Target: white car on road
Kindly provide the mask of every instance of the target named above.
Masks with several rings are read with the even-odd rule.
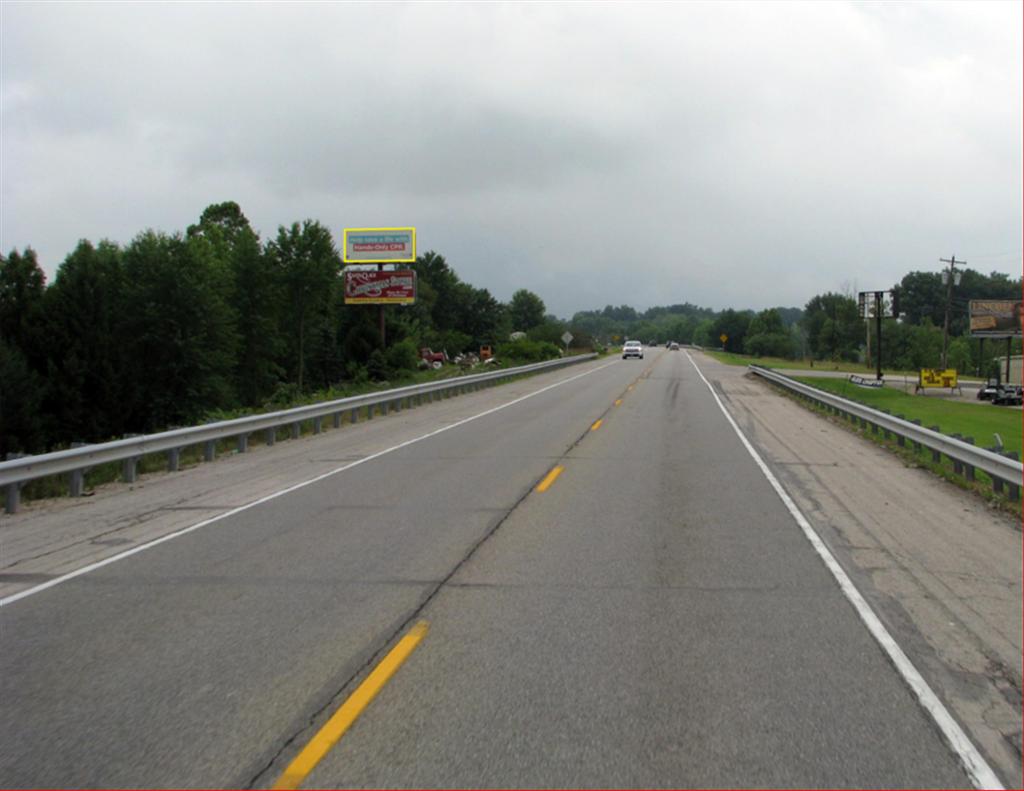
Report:
[[[632,340],[625,343],[622,350],[622,358],[626,359],[630,357],[636,357],[640,359],[644,359],[644,352],[642,344],[638,341],[632,341]]]

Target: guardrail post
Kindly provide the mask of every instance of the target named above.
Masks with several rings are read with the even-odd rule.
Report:
[[[896,435],[898,446],[901,447],[905,447],[906,444],[905,439],[906,439],[901,433]],[[901,414],[897,414],[895,417],[901,420],[905,420],[905,415]]]
[[[267,446],[274,446],[276,439],[276,428],[269,428],[264,430],[264,441]]]
[[[21,484],[13,483],[5,486],[5,511],[8,515],[17,513],[20,503],[20,492]]]
[[[919,453],[922,447],[921,443],[917,441],[913,442],[915,452]],[[921,426],[922,424],[920,419],[914,419],[911,421],[914,425]]]
[[[964,464],[955,458],[951,457],[953,464],[954,474],[960,475],[964,473]],[[959,433],[955,433],[951,435],[953,439],[961,440],[964,438]]]
[[[124,460],[122,464],[122,481],[126,483],[135,483],[138,475],[137,470],[137,466],[141,457],[136,456]],[[143,434],[134,433],[124,435],[125,438],[134,438],[144,436]]]
[[[313,434],[320,434],[322,430],[322,417],[315,417],[313,421]]]
[[[81,497],[84,490],[84,475],[87,469],[83,467],[69,472],[69,493],[71,497]],[[72,442],[70,445],[71,448],[78,448],[83,447],[88,443],[82,442]]]
[[[975,481],[975,467],[965,463],[963,466],[966,479],[971,482]],[[975,439],[969,436],[963,438],[964,442],[971,445],[975,445]]]
[[[168,457],[168,472],[175,472],[179,470],[180,454],[180,448],[172,448],[167,451]]]
[[[248,434],[241,434],[238,436],[238,440],[237,447],[238,453],[244,453],[248,451]]]
[[[888,429],[883,427],[882,432],[883,432],[883,436],[885,440],[890,440],[890,433]],[[881,410],[883,413],[888,415],[891,414],[889,410],[883,409]]]
[[[216,441],[212,440],[204,442],[204,461],[209,462],[213,461],[216,456]]]
[[[337,429],[341,427],[342,419],[342,412],[336,412],[332,414],[333,424],[333,428]]]
[[[931,448],[932,456],[932,461],[935,463],[941,463],[941,452],[937,450]],[[937,425],[929,426],[929,430],[939,433],[941,428]]]
[[[1015,502],[1020,500],[1020,492],[1021,488],[1019,484],[1015,483],[1007,483],[1008,493],[1008,499]],[[1015,461],[1019,460],[1019,454],[1015,451],[1010,451],[1003,454],[1006,457]]]
[[[399,398],[394,402],[394,411],[399,413],[402,409],[402,405],[403,399]]]
[[[350,410],[350,423],[355,424],[358,420],[358,407],[357,407]]]
[[[16,514],[20,506],[20,491],[23,484],[18,482],[9,484],[5,488],[5,512],[8,514]],[[26,457],[25,453],[7,453],[4,460],[13,460]]]
[[[291,433],[291,437],[293,440],[299,438],[301,431],[301,426],[299,422],[295,422],[290,425]]]

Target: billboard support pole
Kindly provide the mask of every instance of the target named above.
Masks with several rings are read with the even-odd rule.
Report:
[[[985,338],[981,337],[979,340],[979,359],[977,375],[981,378],[983,376],[984,366],[984,344]]]
[[[381,340],[381,350],[386,351],[386,333],[385,310],[385,306],[382,304],[378,306],[379,310],[378,320],[379,324],[379,332]],[[384,264],[378,264],[378,270],[379,272],[384,270]]]
[[[882,315],[881,311],[882,305],[882,293],[877,291],[875,295],[876,307],[875,311],[876,315],[876,334],[877,338],[876,361],[876,381],[882,381]]]
[[[1005,382],[1008,386],[1010,383],[1010,373],[1011,351],[1012,338],[1008,336],[1006,339],[1007,348],[1006,355],[1006,371]]]

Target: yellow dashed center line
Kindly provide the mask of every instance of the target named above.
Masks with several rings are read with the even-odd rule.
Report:
[[[563,466],[555,466],[537,486],[535,491],[540,492],[545,492],[554,482],[563,471]]]
[[[430,629],[427,621],[419,621],[382,660],[291,763],[271,788],[276,789],[297,789],[309,774],[334,746],[409,656]]]
[[[591,431],[595,431],[599,429],[602,424],[603,420],[599,419],[591,426]]]

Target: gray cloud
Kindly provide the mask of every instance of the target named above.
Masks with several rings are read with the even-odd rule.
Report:
[[[464,278],[506,300],[517,287],[532,288],[560,315],[613,302],[643,307],[686,300],[719,308],[797,304],[826,289],[887,286],[911,269],[938,269],[937,257],[955,253],[982,271],[1021,272],[1021,10],[1018,3],[962,4],[286,4],[2,4],[2,247],[34,245],[51,274],[79,237],[127,240],[142,228],[183,229],[211,202],[235,199],[266,237],[280,224],[312,216],[339,230],[347,225],[416,224],[422,248],[442,251]]]

